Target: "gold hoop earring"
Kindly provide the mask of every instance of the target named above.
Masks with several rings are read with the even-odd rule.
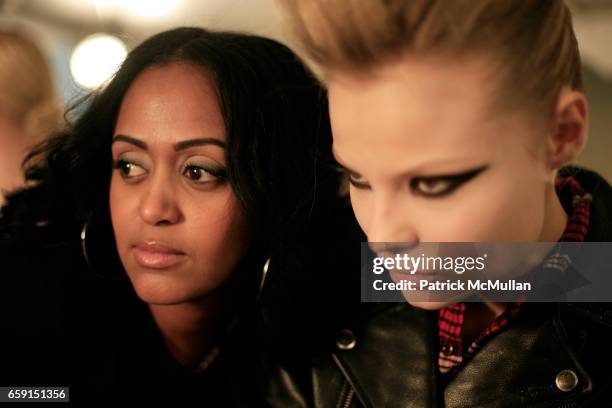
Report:
[[[91,215],[84,224],[80,234],[81,248],[82,254],[85,261],[90,270],[96,275],[102,278],[116,281],[123,280],[128,277],[117,254],[112,231],[112,227],[103,225],[99,227],[95,222],[96,219]]]
[[[262,270],[262,274],[260,282],[259,287],[257,298],[258,299],[260,298],[266,279],[268,273],[270,261],[270,258],[267,258],[267,259],[263,266]]]
[[[85,222],[80,235],[82,253],[85,260],[90,267],[92,267],[87,251],[86,244],[88,222]]]

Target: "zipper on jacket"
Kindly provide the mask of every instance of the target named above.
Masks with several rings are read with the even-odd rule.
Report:
[[[349,408],[354,403],[352,402],[356,400],[357,406],[368,408],[372,406],[361,400],[361,397],[357,395],[355,389],[351,383],[349,377],[345,368],[336,354],[332,353],[333,360],[345,379],[345,383],[346,387],[344,387],[338,400],[337,408]]]
[[[579,401],[578,399],[574,399],[574,400],[563,403],[559,406],[557,407],[560,408],[575,408],[579,406]]]
[[[349,385],[351,384],[347,384],[348,386],[348,391],[345,396],[344,401],[342,404],[342,408],[350,408],[351,404],[352,406],[352,401],[354,397],[355,392],[353,388]]]

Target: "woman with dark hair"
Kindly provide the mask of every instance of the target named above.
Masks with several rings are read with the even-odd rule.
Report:
[[[258,371],[255,308],[267,271],[312,267],[309,243],[323,226],[333,230],[344,210],[338,204],[339,175],[334,166],[325,96],[315,79],[288,48],[272,40],[242,34],[211,32],[197,28],[181,28],[157,34],[133,50],[108,85],[88,99],[86,108],[66,131],[49,139],[30,154],[26,176],[31,185],[10,195],[0,217],[2,268],[5,340],[1,372],[2,385],[70,386],[73,401],[90,397],[168,400],[193,399],[230,406],[254,405],[259,386],[265,386],[264,375]]]

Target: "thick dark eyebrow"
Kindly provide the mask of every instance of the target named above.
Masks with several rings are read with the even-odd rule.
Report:
[[[219,139],[213,138],[197,138],[199,139],[194,139],[182,141],[175,144],[174,147],[175,151],[184,150],[195,146],[208,145],[212,145],[217,146],[225,150],[225,143]]]
[[[116,135],[113,139],[111,144],[114,144],[115,142],[122,141],[136,146],[144,150],[145,150],[149,149],[146,143],[138,139],[129,136],[123,135]]]
[[[187,149],[196,146],[209,145],[213,145],[225,149],[225,143],[219,139],[213,138],[199,138],[197,139],[193,139],[182,141],[177,143],[173,146],[175,151],[179,151]],[[148,145],[143,141],[130,136],[118,134],[113,138],[112,143],[114,143],[118,141],[122,141],[136,146],[144,150],[148,150]]]

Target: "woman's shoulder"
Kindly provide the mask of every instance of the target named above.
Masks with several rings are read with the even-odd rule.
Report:
[[[62,359],[68,352],[65,346],[68,342],[69,332],[66,322],[65,306],[70,284],[69,274],[70,264],[75,258],[70,245],[57,243],[56,245],[50,243],[42,244],[33,240],[27,240],[24,235],[17,237],[3,238],[0,244],[0,294],[3,304],[0,310],[0,314],[5,332],[3,338],[4,346],[1,350],[3,364],[0,375],[7,384],[20,381],[24,383],[45,382],[53,379],[66,380]]]
[[[103,306],[113,303],[118,297],[115,291],[109,291],[109,286],[94,282],[96,277],[89,274],[86,264],[81,254],[80,240],[55,239],[51,231],[41,228],[37,237],[25,232],[10,236],[0,242],[0,295],[3,303],[0,314],[5,332],[3,336],[4,347],[0,350],[3,366],[0,370],[0,376],[9,383],[19,382],[26,383],[70,383],[74,373],[72,369],[80,359],[87,361],[96,354],[106,354],[102,347],[94,352],[95,346],[103,346],[100,339],[110,337],[103,333],[111,326],[104,328],[104,308],[110,314],[110,308]],[[85,379],[89,376],[84,372],[81,378]]]
[[[48,276],[52,275],[56,280],[81,262],[80,245],[79,240],[69,240],[60,238],[51,230],[43,227],[10,232],[0,229],[0,279],[4,280],[13,277],[20,277],[24,279],[32,279],[36,275]]]

